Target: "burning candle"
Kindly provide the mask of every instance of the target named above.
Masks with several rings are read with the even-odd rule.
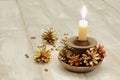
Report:
[[[88,21],[86,20],[87,8],[84,6],[81,11],[82,20],[79,21],[79,34],[78,39],[82,41],[88,40],[87,39],[87,31]]]

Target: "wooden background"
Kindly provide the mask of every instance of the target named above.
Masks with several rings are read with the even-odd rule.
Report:
[[[120,0],[0,0],[0,80],[120,80],[120,47]],[[41,33],[47,28],[54,27],[58,35],[59,39],[56,45],[60,45],[59,40],[64,37],[63,34],[68,32],[69,36],[74,36],[78,34],[78,23],[81,17],[80,18],[80,11],[83,5],[86,5],[88,9],[87,19],[89,22],[88,31],[88,35],[97,39],[99,43],[104,44],[105,48],[107,52],[107,56],[101,66],[95,70],[91,72],[87,73],[73,73],[66,70],[61,66],[57,59],[58,51],[53,51],[52,54],[52,58],[48,64],[36,64],[33,60],[33,51],[38,48],[37,47],[37,46],[42,44],[41,41]],[[35,35],[36,39],[32,40],[31,41],[30,37]],[[29,54],[29,59],[25,58],[25,54]],[[43,71],[46,67],[48,70],[48,72]],[[49,50],[52,46],[47,46]]]

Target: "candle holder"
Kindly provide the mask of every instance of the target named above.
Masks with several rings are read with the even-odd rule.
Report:
[[[65,48],[60,51],[58,57],[59,60],[62,65],[67,69],[74,72],[88,72],[93,70],[100,65],[103,60],[105,52],[103,49],[103,46],[102,49],[100,45],[98,48],[95,46],[97,46],[97,42],[96,39],[89,37],[86,38],[88,39],[84,41],[78,40],[78,38],[79,37],[75,36],[73,37],[72,37],[68,39],[65,41],[65,45],[68,49]],[[96,60],[92,62],[92,60],[94,60],[94,56],[96,56],[96,59],[98,60]],[[99,49],[103,50],[100,52],[98,49]],[[87,52],[88,52],[88,54],[84,54]],[[99,56],[99,57],[97,56],[98,54]],[[101,54],[102,51],[102,56]],[[97,59],[98,57],[99,59]],[[94,66],[93,64],[94,62]]]
[[[67,40],[65,43],[66,45],[76,49],[87,49],[93,47],[97,45],[97,42],[94,38],[88,37],[87,40],[83,41],[77,39],[79,38],[76,36],[74,37],[72,37],[68,39]]]

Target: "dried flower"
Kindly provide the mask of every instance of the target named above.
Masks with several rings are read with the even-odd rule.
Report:
[[[83,57],[84,62],[86,65],[87,66],[94,66],[94,65],[98,64],[99,59],[100,61],[100,56],[96,51],[92,50],[91,51],[89,50],[88,49],[86,54],[82,54],[82,59]]]
[[[58,39],[55,33],[53,32],[55,32],[53,28],[49,28],[51,29],[44,31],[44,33],[42,35],[43,42],[46,43],[53,45],[55,44],[55,43]]]
[[[65,38],[61,40],[60,43],[61,43],[65,46],[66,46],[65,42],[67,41],[67,38]]]
[[[45,63],[49,61],[51,57],[50,51],[48,50],[46,50],[46,46],[44,45],[42,46],[37,47],[39,48],[39,51],[34,51],[34,60],[37,62],[41,62]]]
[[[74,66],[78,66],[78,65],[82,64],[82,58],[80,58],[80,55],[75,55],[74,53],[74,55],[70,57],[69,61],[68,61],[70,65]]]
[[[68,61],[68,57],[69,59],[72,54],[72,52],[71,51],[64,48],[65,49],[60,50],[58,58],[60,58],[58,59],[64,62],[67,62]]]

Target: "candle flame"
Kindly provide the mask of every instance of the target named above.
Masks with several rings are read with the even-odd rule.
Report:
[[[86,18],[87,10],[86,6],[83,6],[82,11],[81,9],[81,13],[82,19],[85,19]]]

